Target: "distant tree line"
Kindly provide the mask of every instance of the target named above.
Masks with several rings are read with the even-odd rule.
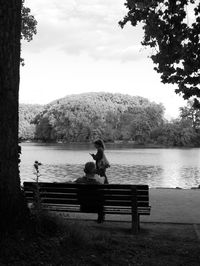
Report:
[[[107,93],[84,93],[86,94],[71,95],[51,103],[45,106],[33,105],[20,105],[19,116],[20,120],[19,129],[19,140],[29,140],[49,142],[49,141],[56,142],[90,142],[99,137],[103,139],[107,142],[120,141],[132,141],[138,144],[158,144],[168,146],[187,146],[200,145],[200,111],[194,108],[191,100],[187,106],[180,109],[180,117],[169,122],[164,117],[164,106],[150,101],[144,97]]]

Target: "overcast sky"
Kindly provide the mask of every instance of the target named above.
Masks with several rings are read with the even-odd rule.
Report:
[[[128,25],[122,30],[117,23],[126,13],[123,0],[26,0],[26,6],[31,8],[32,13],[38,22],[37,28],[38,32],[33,41],[29,43],[22,42],[22,57],[25,58],[25,67],[21,67],[20,96],[20,103],[34,103],[45,104],[69,94],[74,94],[95,91],[100,91],[133,95],[140,95],[158,103],[163,103],[166,109],[166,118],[177,117],[179,107],[186,104],[182,97],[175,94],[174,89],[177,87],[170,85],[165,85],[160,82],[160,76],[153,69],[154,65],[148,57],[152,53],[140,45],[143,33],[141,27],[135,28]]]

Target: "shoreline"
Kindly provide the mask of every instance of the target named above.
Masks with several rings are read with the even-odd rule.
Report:
[[[200,146],[191,145],[189,146],[170,146],[158,144],[143,144],[137,143],[130,141],[115,141],[113,142],[105,142],[105,145],[113,145],[126,148],[131,147],[131,148],[144,149],[178,149],[183,149],[200,148]],[[59,144],[68,145],[93,145],[93,142],[71,142],[53,141],[47,141],[47,142],[39,140],[38,141],[34,140],[23,140],[19,141],[19,144],[34,144],[57,145],[61,145]]]
[[[196,190],[200,189],[200,185],[196,186],[198,187],[185,188],[177,187],[149,187],[149,189],[163,189],[168,190],[166,189],[171,189],[174,190],[172,189],[176,190],[174,189],[179,190]]]

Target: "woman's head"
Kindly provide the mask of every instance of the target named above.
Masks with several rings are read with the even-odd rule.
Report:
[[[104,149],[105,149],[105,146],[103,140],[99,139],[95,141],[94,140],[94,144],[96,148],[100,147]]]

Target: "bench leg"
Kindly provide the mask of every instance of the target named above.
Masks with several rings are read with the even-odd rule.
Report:
[[[133,234],[137,234],[139,230],[139,215],[136,213],[132,213],[132,232]]]
[[[140,215],[138,213],[138,232],[140,229]]]
[[[137,191],[136,187],[133,187],[132,190],[132,232],[133,234],[137,234],[139,230],[139,216],[138,212],[137,199]]]

